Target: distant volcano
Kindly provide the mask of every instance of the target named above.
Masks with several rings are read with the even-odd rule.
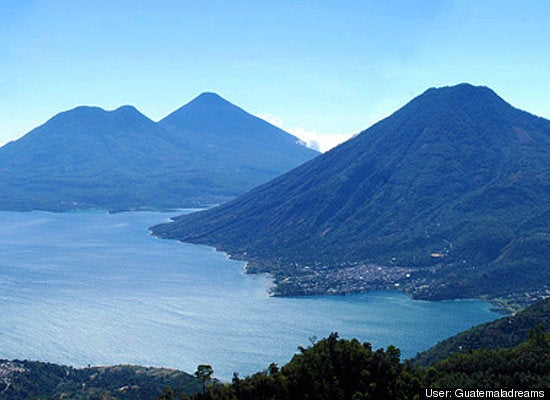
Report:
[[[248,262],[254,269],[271,272],[275,275],[280,294],[343,293],[384,286],[398,286],[420,297],[436,299],[487,295],[492,297],[522,292],[540,293],[550,286],[550,122],[512,107],[488,88],[461,84],[456,86],[428,90],[396,112],[347,142],[286,174],[222,206],[178,218],[176,222],[155,227],[154,231],[158,236],[214,246]],[[367,265],[384,267],[372,271]]]
[[[301,145],[299,139],[259,118],[253,116],[214,93],[203,93],[192,101],[159,121],[159,125],[172,132],[171,139],[177,143],[181,140],[183,144],[188,144],[195,153],[204,154],[208,161],[218,164],[221,169],[229,168],[227,179],[232,180],[244,179],[243,184],[250,189],[260,181],[264,182],[289,170],[320,154]],[[249,178],[252,182],[246,183]]]
[[[112,210],[201,206],[225,201],[277,176],[319,154],[299,144],[297,138],[249,114],[214,94],[201,95],[157,124],[129,105],[109,112],[96,107],[80,107],[59,114],[18,140],[0,148],[0,210],[28,210],[35,209],[59,211],[86,208],[100,208]]]

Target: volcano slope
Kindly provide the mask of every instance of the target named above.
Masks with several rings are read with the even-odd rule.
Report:
[[[419,298],[439,299],[487,296],[491,298],[528,294],[531,299],[549,289],[550,275],[550,122],[513,107],[488,88],[462,84],[456,86],[429,89],[396,112],[340,146],[222,206],[177,218],[174,222],[153,227],[153,232],[161,237],[213,246],[249,263],[249,272],[272,272],[276,282],[275,294],[290,295],[345,293],[397,286]]]

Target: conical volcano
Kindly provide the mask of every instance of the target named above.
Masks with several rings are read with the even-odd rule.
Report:
[[[340,146],[231,202],[210,210],[181,217],[172,223],[155,227],[156,235],[185,241],[211,245],[249,262],[250,269],[274,273],[277,285],[276,293],[294,295],[326,293],[346,293],[376,288],[399,287],[418,296],[431,299],[483,296],[502,296],[520,292],[543,293],[550,280],[550,121],[514,108],[488,88],[462,84],[455,86],[428,90],[396,112]]]
[[[195,153],[213,155],[208,160],[226,168],[234,176],[227,179],[234,179],[240,174],[246,182],[252,176],[252,181],[248,183],[248,189],[265,182],[317,156],[319,153],[300,144],[296,137],[243,110],[214,93],[207,92],[200,95],[190,102],[161,120],[158,124],[172,133],[172,139],[177,142],[182,141],[190,146]]]

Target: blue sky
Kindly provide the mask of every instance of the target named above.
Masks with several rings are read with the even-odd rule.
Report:
[[[550,8],[545,1],[442,0],[334,1],[233,1],[0,0],[0,144],[16,139],[59,112],[81,105],[95,105],[109,110],[129,103],[154,120],[158,120],[205,91],[213,91],[253,114],[263,117],[308,140],[317,140],[324,149],[378,121],[430,87],[452,85],[463,82],[488,86],[513,105],[550,119]]]

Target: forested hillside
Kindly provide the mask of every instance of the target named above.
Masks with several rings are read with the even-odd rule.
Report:
[[[514,347],[506,349],[481,349],[453,355],[428,367],[419,366],[408,361],[401,362],[399,349],[393,346],[383,349],[374,349],[370,343],[341,339],[334,333],[307,348],[300,347],[298,353],[283,367],[272,364],[264,371],[242,378],[236,373],[231,383],[222,383],[211,378],[213,370],[209,365],[200,365],[194,377],[178,371],[129,366],[99,367],[79,369],[51,364],[23,361],[0,361],[0,400],[38,399],[97,400],[116,399],[125,400],[133,399],[168,400],[172,399],[249,400],[291,400],[304,399],[327,400],[364,400],[369,399],[402,400],[417,399],[428,388],[480,388],[495,390],[515,388],[527,391],[531,395],[541,389],[550,387],[550,333],[545,333],[540,329],[532,329],[526,340]]]
[[[174,394],[190,394],[200,390],[200,383],[192,376],[180,371],[157,368],[149,368],[137,366],[126,366],[76,368],[48,363],[17,360],[12,361],[0,360],[0,400],[7,400],[48,399],[95,400],[115,399],[122,400],[144,400],[153,399],[164,392],[165,387],[170,386]]]
[[[530,331],[537,327],[541,327],[546,331],[550,331],[550,297],[536,303],[514,315],[507,316],[492,322],[476,326],[466,331],[453,336],[441,342],[427,350],[417,355],[413,361],[421,365],[429,365],[442,360],[454,353],[466,353],[474,349],[488,349],[507,348],[515,346],[527,339]]]
[[[194,400],[202,399],[225,400],[291,400],[304,399],[327,400],[364,400],[368,399],[405,400],[417,399],[428,388],[482,388],[496,391],[502,389],[523,389],[532,394],[550,386],[550,335],[535,329],[526,341],[511,349],[478,350],[463,354],[457,354],[430,367],[420,367],[407,362],[400,362],[398,349],[392,346],[385,349],[374,350],[369,343],[360,343],[356,340],[344,340],[333,334],[307,349],[303,348],[289,363],[280,368],[275,365],[269,366],[267,370],[242,379],[236,376],[229,386],[212,385],[206,397],[199,393],[190,397]],[[522,397],[534,397],[528,396],[522,391]]]
[[[215,208],[177,218],[174,223],[153,227],[154,233],[162,237],[213,246],[249,263],[251,271],[271,272],[277,280],[276,294],[291,295],[355,292],[397,286],[419,298],[434,299],[533,295],[533,300],[548,290],[550,276],[550,122],[513,107],[488,88],[463,84],[428,90],[391,115],[345,143],[280,177],[230,202]]]

